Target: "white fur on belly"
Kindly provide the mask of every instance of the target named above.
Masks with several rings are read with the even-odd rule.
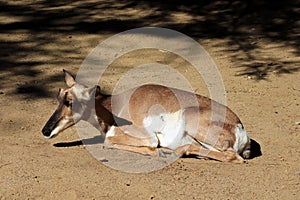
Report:
[[[155,134],[156,134],[157,137],[159,141],[160,146],[165,147],[172,149],[176,149],[178,147],[186,144],[190,144],[191,142],[185,133],[185,123],[184,110],[179,110],[179,111],[172,113],[161,113],[160,115],[148,116],[143,120],[143,124],[145,128],[150,135]]]

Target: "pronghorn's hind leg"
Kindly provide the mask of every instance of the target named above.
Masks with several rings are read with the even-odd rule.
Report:
[[[199,156],[197,157],[203,158],[207,158],[216,160],[224,162],[240,163],[244,163],[245,162],[243,158],[234,151],[234,149],[230,148],[229,148],[224,151],[210,150],[201,146],[197,144],[187,144],[177,148],[174,150],[167,149],[165,148],[161,148],[162,152],[166,151],[167,152],[174,157],[174,155],[177,157],[181,157],[185,155],[187,156],[192,155]]]
[[[230,148],[226,149],[225,151],[211,150],[208,149],[198,145],[192,144],[191,143],[185,152],[180,152],[183,153],[185,155],[195,155],[201,157],[208,158],[224,162],[240,163],[244,163],[245,162],[243,158],[234,151],[234,149]]]

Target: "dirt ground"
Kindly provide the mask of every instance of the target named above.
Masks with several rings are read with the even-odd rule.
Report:
[[[0,107],[0,199],[298,199],[300,194],[300,124],[300,109],[299,26],[299,8],[291,2],[271,5],[267,2],[248,4],[237,1],[233,3],[225,1],[206,1],[185,3],[178,1],[171,2],[131,1],[65,1],[54,2],[41,0],[8,1],[1,0],[0,31]],[[97,161],[83,146],[74,128],[68,129],[55,138],[46,141],[39,132],[57,106],[55,97],[59,87],[64,87],[62,69],[67,69],[75,74],[86,56],[98,44],[109,37],[122,31],[143,26],[153,26],[170,28],[190,36],[202,45],[214,60],[221,74],[227,94],[227,104],[241,119],[250,137],[261,145],[262,156],[249,160],[247,164],[230,164],[192,158],[183,158],[160,170],[149,173],[134,174],[114,170]],[[99,82],[105,92],[111,93],[117,81],[127,70],[143,64],[154,62],[174,67],[187,78],[197,93],[208,95],[206,86],[188,63],[177,56],[155,50],[140,50],[124,55],[113,63]],[[128,80],[129,85],[135,80]]]

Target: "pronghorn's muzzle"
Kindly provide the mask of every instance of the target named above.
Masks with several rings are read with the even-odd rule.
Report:
[[[61,118],[61,112],[57,109],[52,115],[45,125],[42,130],[42,134],[45,136],[43,137],[50,138],[51,136],[52,131],[56,128],[56,127]]]

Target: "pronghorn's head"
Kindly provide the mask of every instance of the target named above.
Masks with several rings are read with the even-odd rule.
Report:
[[[65,76],[65,81],[68,87],[69,88],[63,89],[59,89],[59,93],[57,99],[59,104],[57,108],[50,118],[47,122],[42,130],[42,134],[47,138],[51,138],[67,128],[73,125],[82,119],[86,119],[90,117],[91,110],[94,106],[94,99],[96,94],[97,96],[100,92],[100,87],[98,86],[92,87],[90,88],[76,82],[74,78],[71,74],[64,70],[63,69]]]

